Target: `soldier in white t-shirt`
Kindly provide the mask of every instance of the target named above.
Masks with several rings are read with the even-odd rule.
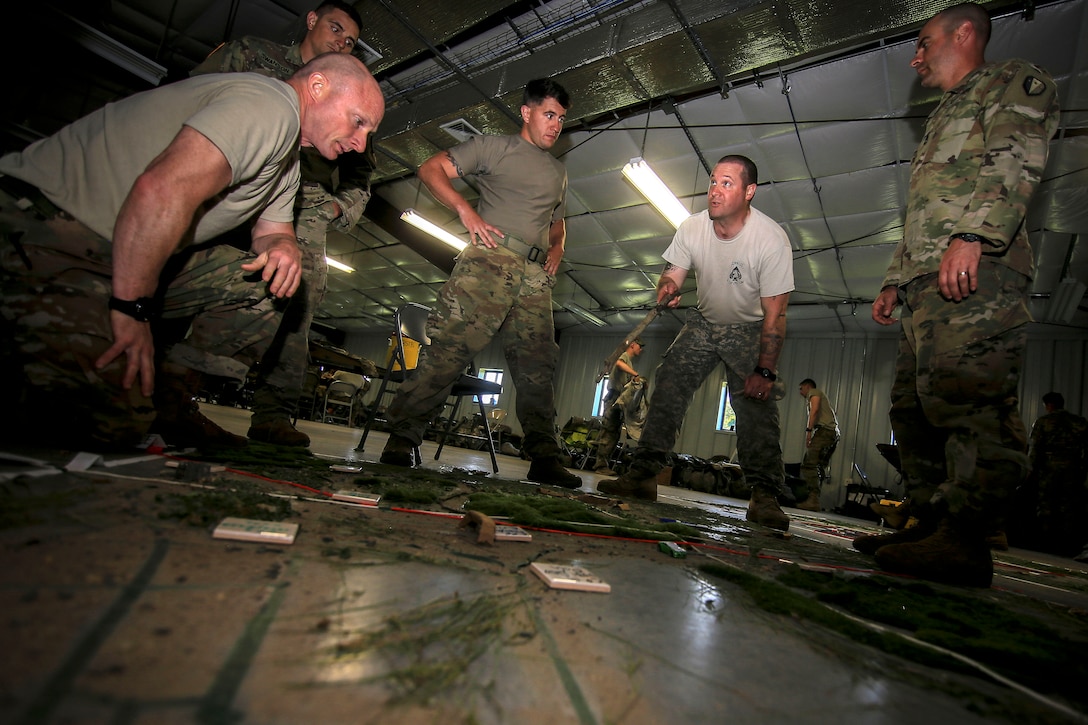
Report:
[[[695,391],[718,364],[725,363],[732,406],[737,416],[738,459],[753,490],[746,518],[751,521],[785,531],[790,522],[775,500],[784,483],[778,409],[774,389],[777,362],[784,341],[788,298],[794,287],[791,246],[781,226],[750,205],[758,184],[755,163],[741,155],[724,156],[712,170],[708,193],[708,209],[684,220],[663,256],[667,263],[657,285],[659,302],[679,290],[690,270],[696,272],[698,303],[665,355],[657,373],[649,414],[629,471],[617,479],[600,482],[599,492],[656,501],[656,478],[671,451]],[[669,304],[674,307],[679,303],[679,296]]]

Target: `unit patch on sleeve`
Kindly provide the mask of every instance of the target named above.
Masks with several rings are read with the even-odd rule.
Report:
[[[1044,92],[1046,85],[1043,81],[1033,76],[1027,76],[1023,83],[1023,89],[1028,96],[1037,96]]]

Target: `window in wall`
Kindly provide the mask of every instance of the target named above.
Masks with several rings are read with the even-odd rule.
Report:
[[[716,430],[721,431],[735,431],[736,427],[736,415],[731,405],[730,400],[727,381],[722,383],[717,420]]]
[[[597,382],[595,389],[591,416],[600,416],[604,415],[603,405],[604,401],[604,395],[608,381],[607,377]]]
[[[503,369],[497,369],[481,368],[478,373],[479,378],[497,383],[501,385],[503,381]],[[482,401],[485,406],[494,406],[498,404],[499,398],[499,394],[485,394]]]

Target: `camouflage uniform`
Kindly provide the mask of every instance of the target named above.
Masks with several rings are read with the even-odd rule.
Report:
[[[22,415],[43,418],[35,423],[48,425],[53,435],[74,433],[71,443],[91,442],[99,445],[134,444],[145,434],[156,413],[151,400],[140,393],[138,384],[126,391],[120,386],[126,361],[123,355],[102,370],[95,370],[94,362],[112,344],[113,334],[106,304],[111,293],[112,243],[60,210],[19,209],[13,196],[0,191],[0,230],[5,238],[0,248],[0,288],[4,289],[0,308],[6,337],[15,344],[5,350],[5,373],[25,374],[30,385],[21,404]],[[202,351],[182,343],[170,349],[166,359],[184,366],[241,380],[250,366],[259,359],[280,318],[269,295],[239,266],[255,256],[224,244],[180,253],[171,262],[184,266],[162,295],[164,319],[184,319],[210,307],[231,316],[232,334],[221,336]],[[55,424],[59,411],[63,411],[63,425]]]
[[[665,354],[656,372],[649,413],[632,463],[633,471],[657,472],[663,466],[674,445],[694,394],[720,362],[725,364],[730,400],[737,417],[736,433],[738,457],[747,485],[760,487],[775,493],[782,489],[784,478],[777,398],[781,398],[781,384],[776,382],[775,396],[765,401],[747,397],[744,393],[745,379],[759,364],[762,321],[712,326],[697,309],[692,309],[683,327]]]
[[[301,149],[301,188],[296,203],[296,233],[302,254],[303,272],[300,288],[286,306],[283,321],[260,365],[252,403],[252,425],[258,425],[294,416],[301,393],[309,355],[308,340],[312,320],[325,295],[328,270],[326,259],[326,236],[330,229],[347,232],[358,222],[371,195],[369,179],[376,162],[370,142],[362,154],[348,153],[331,162],[310,147]],[[284,81],[303,65],[298,45],[286,46],[256,37],[246,37],[220,46],[203,62],[190,74],[257,71]],[[223,319],[217,324],[209,324],[205,332],[211,339],[224,333],[219,325],[230,325],[229,320]],[[337,205],[341,215],[335,216]]]
[[[611,452],[618,442],[624,415],[622,406],[615,405],[627,384],[633,379],[632,375],[615,364],[609,374],[608,388],[603,401],[604,412],[601,431],[598,438],[597,457],[596,466],[606,468]],[[619,357],[617,362],[622,362],[630,367],[634,367],[629,353],[625,352]]]
[[[840,437],[836,415],[825,393],[814,387],[808,393],[807,400],[810,407],[812,397],[820,397],[820,413],[805,452],[800,468],[802,477],[809,487],[809,492],[820,490],[820,473],[821,467],[827,466],[830,456]]]
[[[209,340],[203,351],[183,344],[170,349],[156,340],[156,350],[170,365],[243,379],[247,368],[262,355],[280,320],[260,275],[239,268],[252,254],[207,241],[256,216],[276,225],[289,222],[298,184],[297,153],[300,118],[297,95],[284,83],[256,77],[229,79],[211,77],[184,81],[123,99],[91,113],[20,152],[0,157],[0,165],[9,175],[0,180],[0,213],[3,328],[17,344],[5,353],[4,372],[26,374],[11,378],[25,383],[24,414],[53,414],[50,436],[69,435],[69,442],[115,445],[136,444],[153,416],[152,403],[135,389],[120,389],[127,356],[122,354],[101,372],[93,364],[112,345],[113,333],[107,308],[113,285],[115,223],[135,180],[175,138],[179,128],[188,123],[222,140],[228,163],[253,154],[254,170],[220,195],[216,204],[205,204],[160,270],[157,297],[166,319],[184,319],[211,309],[232,319],[231,333]],[[229,121],[240,108],[259,109],[252,125],[242,129]],[[162,328],[161,320],[151,328],[155,334]]]
[[[1026,208],[1045,168],[1049,140],[1059,123],[1055,83],[1045,72],[1024,61],[1012,60],[980,66],[944,95],[928,119],[925,134],[913,158],[904,233],[882,286],[899,286],[903,327],[892,391],[891,423],[900,451],[907,493],[915,503],[932,503],[955,517],[983,526],[999,526],[1008,498],[1027,470],[1026,433],[1017,411],[1017,385],[1029,314],[1025,302],[1032,269],[1032,255],[1024,222]],[[958,303],[947,301],[937,291],[937,271],[952,234],[971,233],[984,237],[976,292]]]
[[[517,394],[517,414],[523,430],[523,450],[533,460],[555,457],[560,453],[555,433],[554,375],[558,356],[550,295],[556,279],[545,271],[542,264],[501,246],[494,249],[469,246],[462,253],[450,278],[440,291],[435,308],[429,317],[427,331],[432,343],[422,349],[416,374],[400,387],[387,412],[394,432],[419,446],[427,424],[440,410],[454,381],[495,336],[500,336]]]
[[[1085,541],[1084,522],[1088,509],[1088,491],[1086,479],[1088,472],[1088,419],[1063,409],[1057,409],[1038,418],[1032,428],[1030,457],[1031,473],[1020,500],[1029,510],[1016,509],[1016,514],[1027,531],[1028,540],[1017,545],[1031,545],[1056,553],[1070,555],[1080,551]]]
[[[427,423],[439,412],[453,382],[471,364],[473,356],[499,336],[517,392],[517,415],[523,431],[523,452],[533,460],[528,478],[538,475],[568,487],[580,485],[580,479],[562,470],[557,461],[560,452],[555,425],[554,377],[558,356],[550,296],[556,279],[544,269],[550,245],[556,244],[565,214],[567,179],[565,167],[550,154],[519,134],[500,136],[478,135],[445,151],[459,178],[471,177],[478,188],[477,214],[504,234],[497,247],[469,246],[463,250],[449,279],[439,292],[436,306],[428,320],[428,333],[432,340],[410,381],[400,387],[388,410],[392,433],[382,457],[387,463],[398,446],[420,443]]]

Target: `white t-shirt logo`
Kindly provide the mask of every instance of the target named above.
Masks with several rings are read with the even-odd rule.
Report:
[[[730,284],[741,284],[743,281],[743,276],[740,269],[739,263],[734,262],[729,277]]]

